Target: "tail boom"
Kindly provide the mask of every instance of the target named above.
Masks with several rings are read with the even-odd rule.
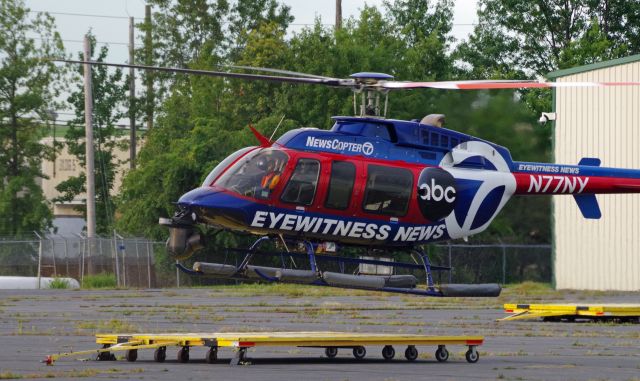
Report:
[[[640,170],[611,168],[606,168],[588,165],[582,165],[572,166],[536,163],[515,163],[513,174],[516,180],[516,195],[537,195],[544,194],[553,195],[568,194],[572,195],[593,194],[636,193],[640,193]]]
[[[602,215],[595,194],[640,193],[640,170],[611,168],[605,168],[599,167],[601,160],[593,158],[583,158],[577,166],[572,166],[536,163],[514,163],[513,174],[516,180],[516,194],[525,195],[535,195],[546,194],[550,195],[561,194],[572,194],[583,216],[588,219],[599,219]]]

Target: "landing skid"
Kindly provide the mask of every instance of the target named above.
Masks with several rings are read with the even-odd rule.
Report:
[[[231,249],[237,252],[245,254],[239,266],[215,263],[195,262],[192,270],[179,263],[176,264],[177,268],[188,275],[214,277],[228,279],[249,280],[271,282],[303,284],[350,289],[358,289],[438,297],[496,297],[501,293],[501,287],[497,284],[444,284],[436,287],[431,271],[451,271],[450,267],[432,266],[425,252],[418,248],[413,248],[412,253],[417,254],[420,259],[420,264],[316,254],[315,247],[311,242],[303,241],[306,253],[282,252],[268,252],[258,251],[259,247],[271,238],[262,236],[247,250]],[[357,275],[345,273],[346,264],[356,265],[363,264],[376,265],[417,270],[424,270],[426,288],[418,288],[417,278],[413,275]],[[248,263],[257,255],[279,256],[283,264],[282,268],[258,266],[253,266]],[[295,259],[299,258],[308,259],[310,269],[306,270],[284,268],[284,257]],[[338,264],[341,272],[324,271],[320,270],[319,262],[333,262]]]

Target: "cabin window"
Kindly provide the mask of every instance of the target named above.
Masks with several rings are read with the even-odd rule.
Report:
[[[261,149],[251,152],[234,164],[215,181],[216,185],[245,196],[261,199],[268,199],[279,182],[282,172],[288,160],[288,156],[284,152],[273,149]]]
[[[438,145],[438,139],[439,135],[437,133],[433,132],[431,132],[430,135],[430,145],[435,147],[436,146]]]
[[[333,161],[331,169],[331,174],[328,188],[327,197],[325,201],[325,207],[333,209],[347,209],[349,205],[354,184],[356,169],[354,163],[343,161]]]
[[[413,186],[413,176],[411,171],[400,168],[396,168],[374,165],[369,165],[367,179],[363,208],[366,212],[396,216],[402,216],[406,214]]]
[[[444,135],[441,135],[440,138],[440,146],[444,148],[448,148],[449,144],[449,141],[448,136]]]
[[[302,205],[310,205],[313,201],[317,186],[320,167],[320,163],[316,160],[302,158],[304,159],[299,159],[293,173],[282,194],[281,201]]]

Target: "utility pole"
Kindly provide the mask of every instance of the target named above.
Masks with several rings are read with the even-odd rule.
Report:
[[[335,25],[335,30],[337,31],[341,29],[342,19],[342,9],[341,4],[342,0],[336,0],[336,6]]]
[[[135,113],[135,73],[133,68],[129,68],[130,85],[129,97],[130,99],[129,111],[130,127],[130,169],[135,169],[136,151],[136,136]],[[135,53],[134,44],[134,18],[130,16],[129,23],[129,64],[134,65],[134,51]]]
[[[145,24],[146,28],[145,41],[145,65],[149,66],[153,66],[152,33],[151,6],[146,4],[145,9]],[[153,126],[153,110],[154,106],[153,87],[153,74],[151,71],[147,71],[146,75],[147,95],[147,103],[146,107],[147,119],[147,126],[148,132]]]
[[[94,166],[93,126],[92,121],[92,108],[93,104],[92,93],[92,69],[90,64],[84,63],[84,84],[85,106],[85,137],[86,159],[86,200],[87,222],[87,238],[91,240],[95,238],[96,234],[95,204],[95,189]],[[84,36],[84,57],[85,63],[91,59],[91,48],[88,35]]]
[[[46,111],[47,119],[47,123],[52,122],[52,134],[53,140],[52,144],[53,152],[53,176],[55,179],[56,175],[56,158],[57,154],[56,149],[56,121],[58,116],[57,112],[52,109],[50,109]]]

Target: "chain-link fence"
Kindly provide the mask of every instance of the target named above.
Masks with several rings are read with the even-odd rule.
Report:
[[[441,278],[440,283],[498,283],[502,284],[517,283],[526,281],[551,282],[552,278],[552,266],[551,245],[482,244],[451,244],[432,246],[429,250],[429,256],[433,264],[451,267],[452,271],[448,274],[444,273],[438,274],[435,280]]]
[[[175,286],[175,276],[170,276],[158,274],[158,260],[166,257],[164,250],[164,243],[141,238],[124,238],[114,234],[113,238],[100,237],[91,239],[81,236],[54,236],[22,238],[0,238],[0,275],[56,277],[70,277],[76,279],[82,283],[86,277],[101,275],[113,276],[117,287],[142,287],[146,288],[170,286]],[[169,272],[164,268],[164,273]]]
[[[0,238],[0,276],[19,276],[70,277],[82,282],[88,277],[107,274],[115,280],[115,285],[121,287],[155,288],[208,283],[178,273],[172,260],[167,256],[164,243],[141,238],[124,238],[114,233],[114,236],[89,239],[82,236],[55,236],[19,238]],[[450,267],[451,271],[434,271],[434,280],[438,283],[516,283],[524,281],[551,282],[551,245],[469,244],[428,245],[427,252],[432,265]],[[196,255],[199,259],[238,265],[238,254],[232,255],[225,249],[217,255]],[[255,264],[280,266],[270,259],[255,257]],[[416,259],[404,254],[393,259],[410,262]],[[420,279],[424,279],[424,271],[414,270],[414,274]],[[302,261],[295,267],[305,266]],[[323,270],[339,270],[327,268]]]

